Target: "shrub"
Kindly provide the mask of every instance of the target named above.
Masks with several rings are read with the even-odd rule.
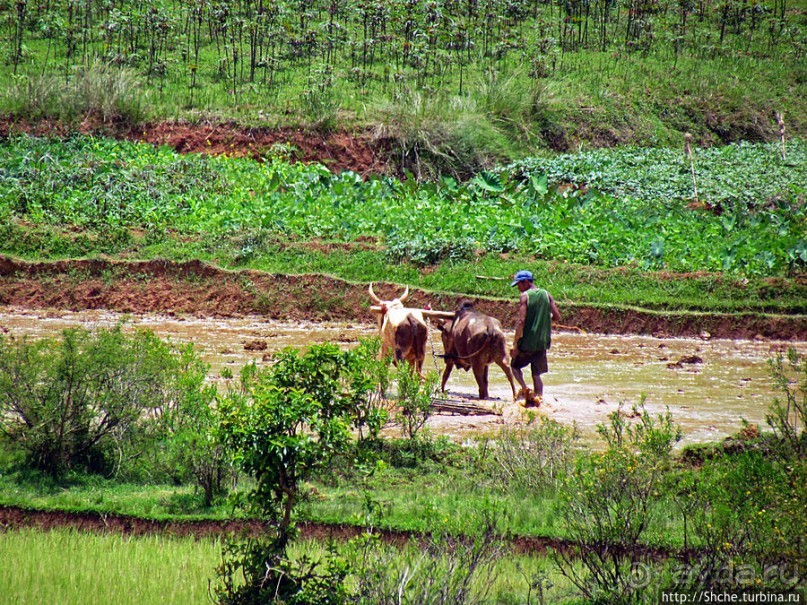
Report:
[[[204,506],[211,506],[215,499],[226,494],[230,483],[236,479],[235,470],[217,433],[217,417],[214,405],[217,393],[215,385],[203,385],[207,368],[198,365],[193,372],[188,371],[181,380],[181,398],[163,414],[158,430],[155,469],[161,470],[177,482],[192,481],[203,490]],[[189,347],[183,354],[192,354]]]
[[[785,395],[775,398],[766,417],[775,435],[759,435],[741,448],[721,448],[705,460],[696,481],[679,482],[679,505],[687,520],[691,519],[693,537],[699,553],[673,580],[678,589],[710,588],[732,590],[748,588],[789,589],[797,585],[807,569],[807,522],[804,512],[804,503],[807,499],[807,461],[804,455],[807,448],[804,429],[807,418],[807,365],[796,351],[790,347],[787,353],[787,362],[782,354],[769,361],[775,388]]]
[[[628,423],[621,408],[609,416],[610,424],[598,426],[598,431],[607,443],[607,450],[579,458],[574,472],[569,475],[561,494],[560,511],[563,516],[569,539],[578,545],[572,553],[560,549],[556,554],[561,573],[571,580],[589,601],[597,603],[630,603],[642,600],[641,589],[646,586],[636,580],[635,573],[645,565],[637,548],[661,499],[660,491],[665,474],[670,468],[672,446],[681,438],[680,429],[674,425],[669,412],[654,418],[645,410],[642,401],[633,409],[639,420],[634,424]]]
[[[448,437],[443,435],[435,437],[425,430],[418,433],[415,439],[403,438],[399,439],[387,438],[373,443],[374,448],[372,452],[374,459],[382,461],[396,468],[414,468],[430,462],[443,468],[448,467],[461,467],[465,465],[467,458],[466,453],[461,445],[455,443]]]
[[[46,339],[33,342],[0,335],[0,430],[3,436],[26,452],[30,465],[58,477],[75,468],[109,472],[117,469],[144,453],[155,431],[159,417],[184,397],[186,389],[198,388],[200,381],[187,380],[199,361],[190,353],[183,357],[152,333],[143,331],[128,337],[119,327],[91,332],[79,329],[65,330],[61,341]]]
[[[677,588],[688,589],[702,588],[733,590],[748,588],[791,589],[805,576],[805,519],[803,507],[807,493],[804,461],[786,465],[759,451],[745,451],[738,454],[726,454],[707,462],[698,473],[699,480],[690,487],[688,495],[694,505],[691,515],[694,540],[698,555],[689,561],[685,573],[677,573],[674,579]]]
[[[807,404],[807,361],[791,346],[787,352],[787,363],[780,352],[774,359],[768,361],[775,388],[783,395],[783,399],[775,398],[766,417],[767,422],[784,445],[786,457],[802,458],[807,452]]]
[[[332,86],[332,75],[328,73],[320,74],[322,80],[318,82],[314,79],[309,79],[310,88],[304,91],[300,98],[300,105],[304,117],[309,126],[315,130],[324,133],[330,132],[336,128],[338,113],[341,103]]]
[[[375,137],[386,143],[391,149],[390,156],[399,172],[412,174],[419,180],[437,177],[441,174],[450,174],[456,177],[466,177],[483,168],[491,166],[509,155],[507,137],[499,132],[476,106],[463,97],[432,96],[424,95],[405,86],[398,86],[391,101],[377,107],[380,125],[376,129]],[[452,111],[446,112],[447,106]]]
[[[459,239],[438,237],[432,237],[419,233],[414,235],[396,234],[390,235],[387,240],[387,249],[385,253],[388,261],[400,263],[406,261],[420,267],[424,267],[437,264],[444,261],[463,261],[472,259],[476,252],[476,246],[474,240],[470,238],[463,238]]]
[[[579,436],[576,426],[568,427],[550,418],[542,417],[539,423],[522,426],[503,427],[495,439],[484,439],[479,446],[479,462],[482,472],[492,480],[494,484],[503,489],[510,489],[514,488],[539,491],[552,486],[570,471],[573,463],[573,449]]]
[[[369,533],[351,542],[352,554],[348,557],[356,587],[355,602],[371,605],[463,605],[489,602],[488,594],[493,584],[494,574],[493,564],[504,554],[505,544],[496,527],[496,519],[501,512],[486,508],[473,518],[463,520],[471,526],[461,535],[448,530],[436,531],[422,538],[418,543],[412,542],[403,549],[394,552],[382,546],[377,534]],[[376,519],[371,525],[378,525]]]

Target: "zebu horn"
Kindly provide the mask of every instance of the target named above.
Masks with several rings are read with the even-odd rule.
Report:
[[[408,297],[409,293],[408,284],[405,289],[405,292],[399,297],[399,301],[402,303],[405,302]]]
[[[372,282],[371,282],[368,289],[369,295],[372,301],[377,304],[382,304],[382,302],[374,293],[372,285]]]

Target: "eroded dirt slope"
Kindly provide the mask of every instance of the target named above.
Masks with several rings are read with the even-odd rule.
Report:
[[[63,528],[72,528],[82,532],[119,534],[129,536],[141,536],[157,534],[168,536],[197,538],[235,536],[257,536],[266,533],[269,524],[256,520],[221,520],[160,521],[123,515],[40,510],[0,505],[0,532],[28,527],[46,531]],[[302,521],[298,526],[303,538],[321,540],[348,540],[361,535],[370,528],[346,524],[326,524]],[[543,554],[549,549],[574,552],[575,544],[565,540],[541,537],[513,536],[508,541],[513,551],[518,553]],[[424,539],[423,535],[412,531],[381,529],[373,529],[385,543],[402,546],[414,539]],[[662,560],[674,554],[669,549],[638,546],[637,550],[644,556],[657,560]]]
[[[370,131],[334,131],[327,133],[288,128],[278,129],[248,128],[231,123],[215,123],[151,122],[132,128],[122,128],[114,125],[90,121],[77,125],[69,125],[48,120],[34,122],[0,119],[0,139],[16,133],[26,133],[41,136],[67,136],[74,132],[78,132],[169,146],[180,153],[197,153],[249,157],[260,161],[273,153],[278,144],[292,147],[291,159],[307,163],[320,162],[333,171],[351,170],[363,176],[371,174],[386,174],[389,170],[387,141],[374,137]]]

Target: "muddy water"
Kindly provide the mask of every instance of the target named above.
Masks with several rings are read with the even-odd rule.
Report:
[[[704,340],[569,334],[555,334],[549,360],[550,373],[545,376],[545,404],[539,412],[565,423],[577,422],[586,439],[594,439],[595,427],[622,402],[626,411],[644,395],[650,412],[662,412],[667,406],[684,430],[684,443],[716,441],[742,428],[742,419],[764,426],[766,409],[774,396],[765,361],[786,347],[785,343],[768,341]],[[349,348],[360,338],[374,334],[374,328],[366,324],[326,323],[284,323],[253,317],[220,319],[150,315],[129,316],[107,312],[37,312],[0,307],[0,329],[16,336],[44,337],[55,336],[65,327],[110,327],[122,321],[126,329],[148,329],[176,343],[192,343],[211,366],[211,378],[222,384],[230,372],[236,377],[242,365],[253,360],[264,364],[271,353],[288,346],[297,347],[328,340]],[[473,416],[438,415],[430,421],[433,431],[461,438],[494,430],[500,425],[525,419],[523,410],[510,403],[510,388],[500,368],[490,366],[492,404],[501,415]],[[455,370],[447,385],[448,398],[473,398],[477,392],[472,373]],[[435,352],[443,352],[437,330],[432,332]],[[670,367],[686,357],[699,357],[702,363],[684,363]],[[429,353],[425,369],[435,370],[435,361]],[[807,343],[795,343],[800,352],[807,353]],[[441,374],[443,361],[435,360]]]

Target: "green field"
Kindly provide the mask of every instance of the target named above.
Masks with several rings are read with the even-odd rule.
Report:
[[[49,531],[23,530],[4,532],[0,541],[0,558],[14,565],[3,565],[0,571],[0,590],[6,603],[58,603],[66,605],[81,605],[89,602],[121,605],[130,604],[174,604],[178,605],[208,603],[208,582],[220,560],[220,547],[217,542],[206,540],[164,538],[159,536],[129,538],[111,535],[95,535],[66,530]]]
[[[155,536],[125,537],[112,534],[97,535],[69,530],[21,530],[5,532],[0,543],[0,556],[16,564],[0,569],[0,590],[6,603],[57,603],[67,605],[82,605],[88,603],[155,605],[165,604],[188,605],[211,603],[209,591],[216,586],[215,567],[221,563],[221,542],[217,539],[184,539]],[[547,558],[506,553],[490,565],[475,583],[474,591],[483,593],[494,603],[524,603],[531,592],[530,584],[540,580],[545,598],[558,599],[571,594],[570,584],[560,574],[552,573]],[[409,567],[418,581],[425,583],[427,570],[416,548],[410,546],[397,550],[391,547],[373,549],[376,565],[386,565],[393,583],[395,574]],[[312,541],[302,541],[295,549],[295,555],[319,559],[330,555],[322,545]],[[342,544],[338,550],[346,556],[355,556],[357,548]]]

